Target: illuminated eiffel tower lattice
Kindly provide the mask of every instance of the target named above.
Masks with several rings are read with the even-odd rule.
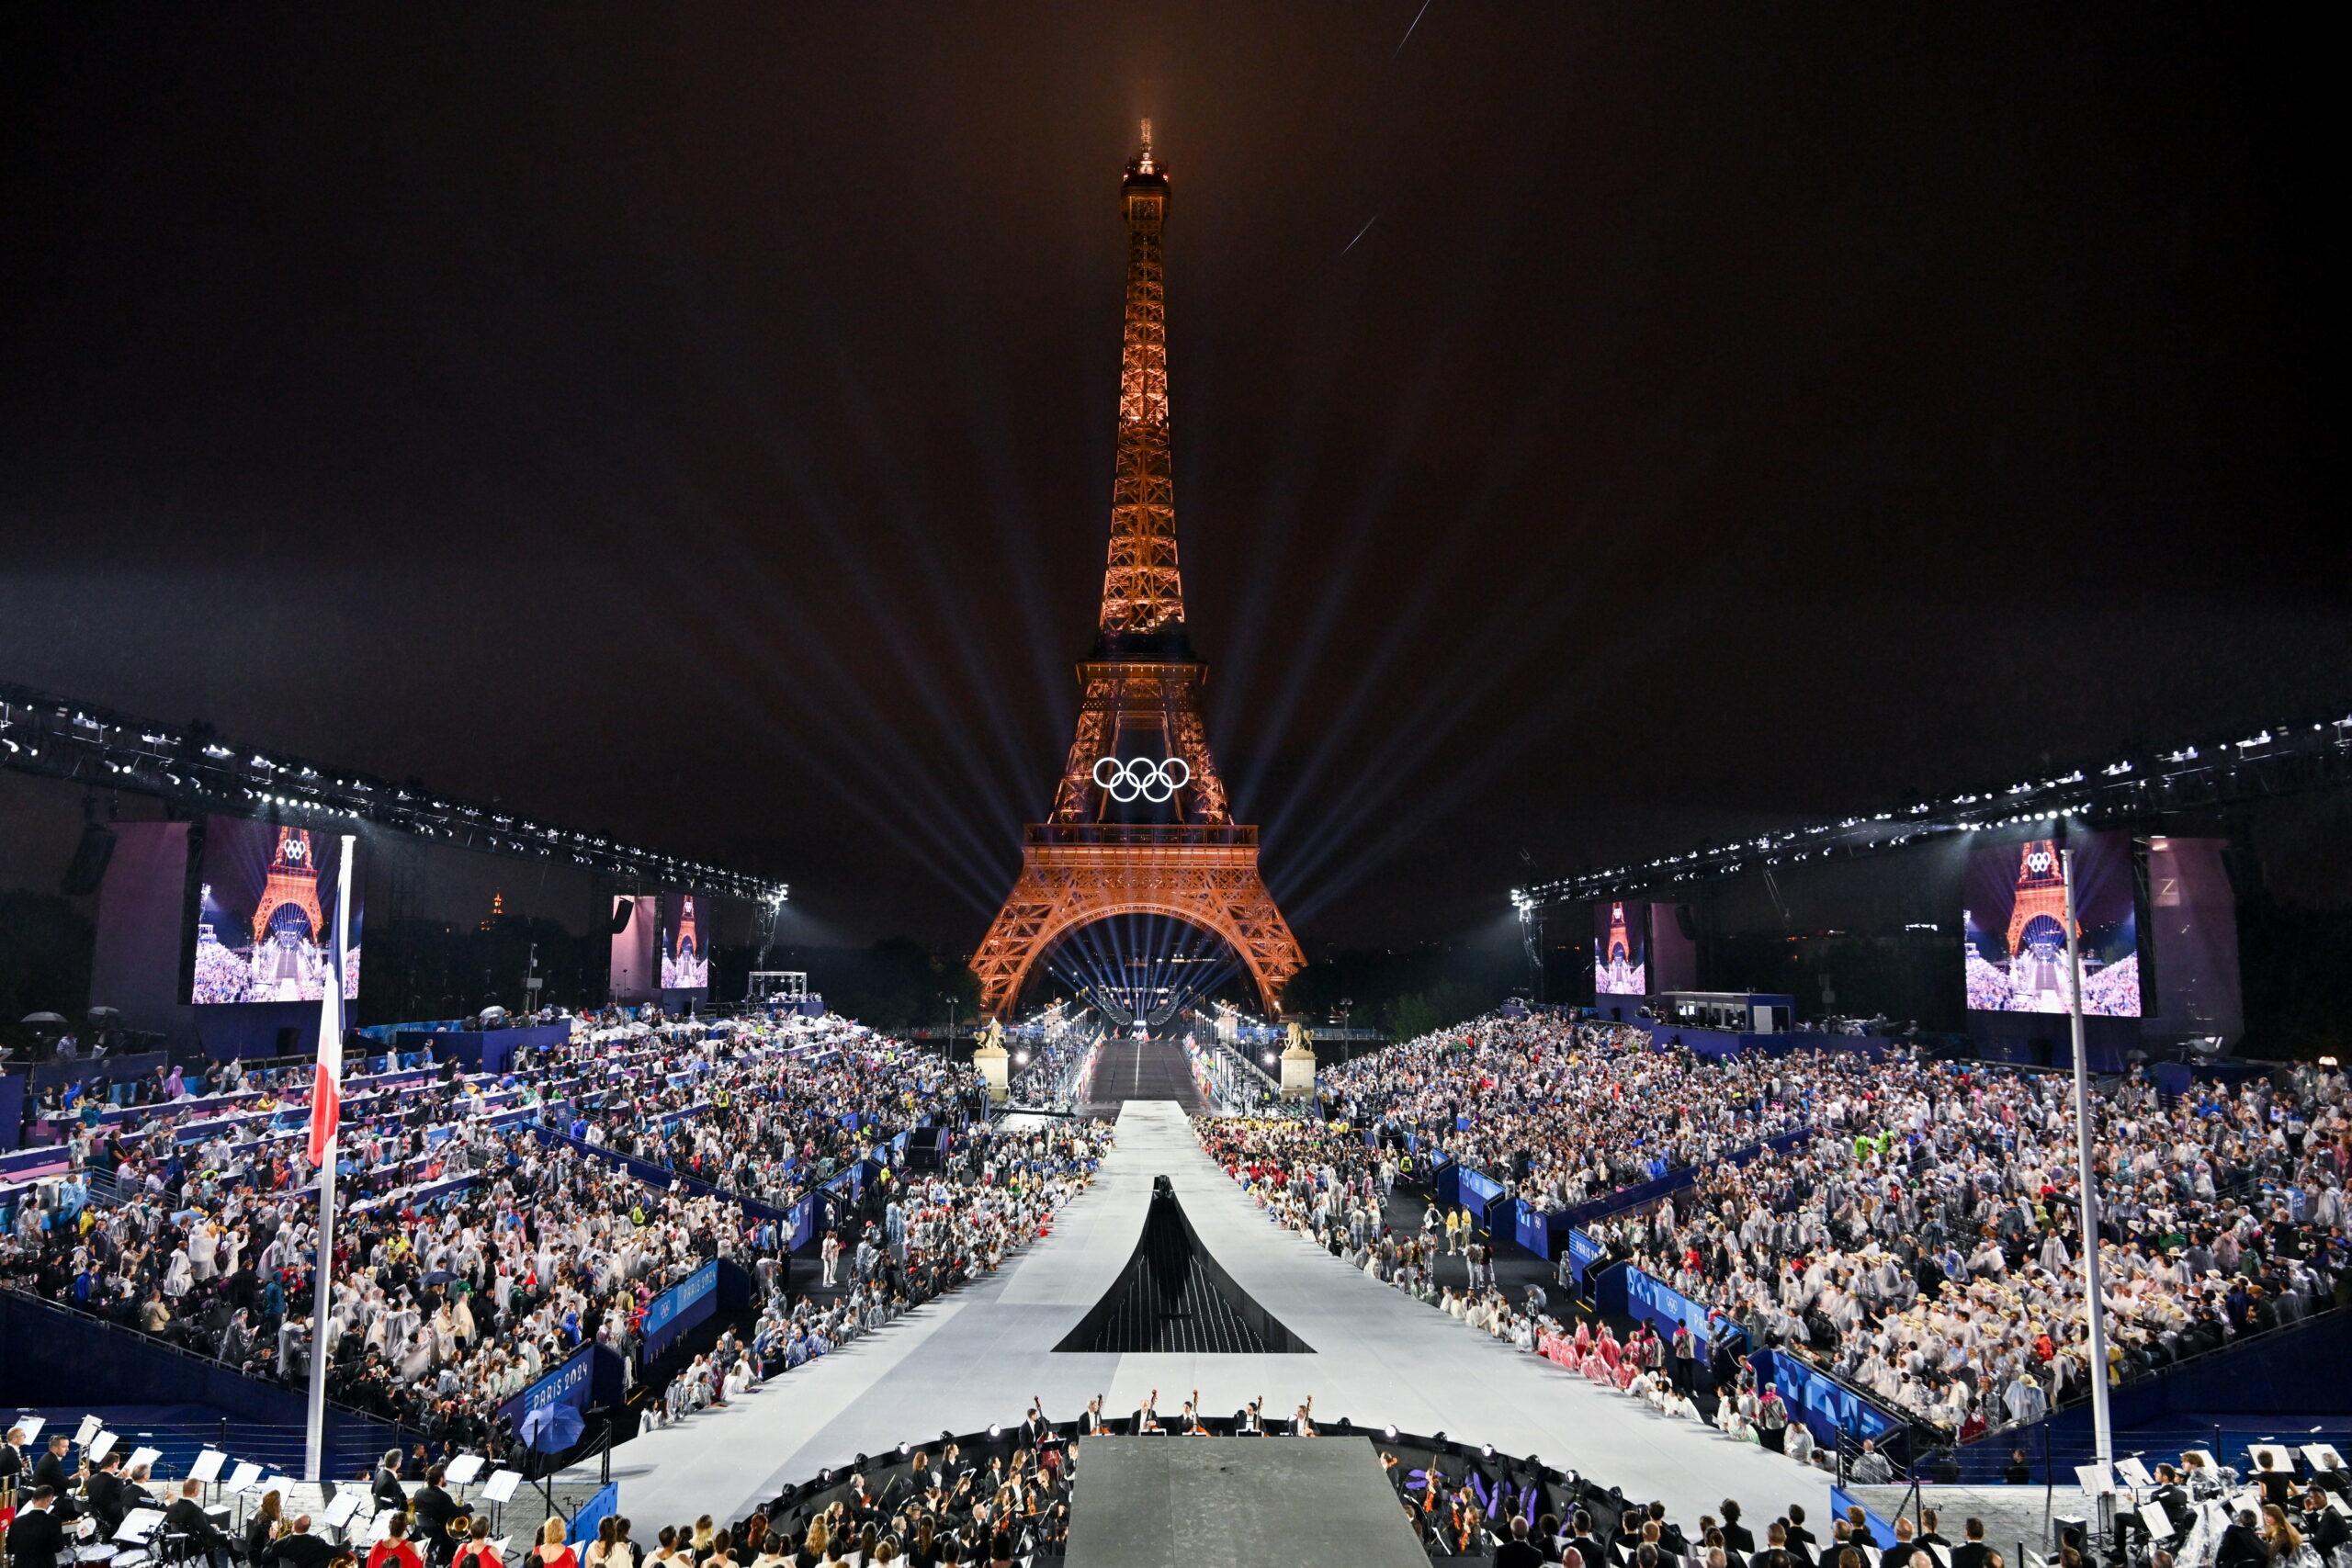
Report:
[[[1030,968],[1063,936],[1091,922],[1129,913],[1166,916],[1212,932],[1229,945],[1248,970],[1270,1015],[1278,1009],[1282,987],[1306,958],[1259,873],[1257,828],[1231,821],[1226,790],[1208,750],[1200,704],[1206,665],[1193,654],[1185,627],[1172,491],[1162,258],[1170,186],[1144,122],[1141,151],[1128,164],[1120,197],[1129,241],[1112,522],[1096,644],[1078,668],[1082,706],[1049,821],[1026,828],[1020,876],[973,959],[986,1013],[1001,1018],[1013,1010]]]
[[[281,826],[261,897],[256,904],[253,922],[255,943],[266,941],[278,912],[289,906],[300,912],[308,923],[301,935],[314,943],[324,940],[325,923],[318,891],[319,872],[312,852],[311,838],[307,829]]]

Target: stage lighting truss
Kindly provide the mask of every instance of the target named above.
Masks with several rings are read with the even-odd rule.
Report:
[[[671,890],[735,897],[776,907],[789,899],[788,885],[516,816],[501,808],[441,798],[421,789],[226,742],[201,725],[181,729],[0,682],[0,764],[24,772],[149,795],[192,810],[293,821],[331,830],[343,824],[369,824],[479,852],[570,862],[633,884]]]
[[[2352,785],[2352,714],[2291,723],[2268,723],[2240,729],[2236,739],[2177,746],[2077,767],[2058,775],[1996,785],[1889,810],[1785,830],[1510,890],[1511,908],[1523,922],[1543,907],[1623,898],[1735,875],[1748,868],[1792,865],[1890,851],[1939,836],[2071,821],[2088,829],[2120,828],[2181,812]]]

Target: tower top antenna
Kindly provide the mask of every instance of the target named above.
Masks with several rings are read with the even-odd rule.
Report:
[[[1140,120],[1140,150],[1138,161],[1138,172],[1148,174],[1154,171],[1153,144],[1151,119],[1147,117]]]

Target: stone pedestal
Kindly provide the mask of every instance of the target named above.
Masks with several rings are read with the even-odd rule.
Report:
[[[1282,1055],[1280,1068],[1280,1094],[1286,1099],[1311,1097],[1315,1089],[1317,1058],[1311,1047],[1295,1043]]]
[[[972,1065],[987,1085],[992,1105],[1003,1105],[1009,1102],[1009,1054],[1002,1046],[983,1044],[975,1049],[972,1057]]]

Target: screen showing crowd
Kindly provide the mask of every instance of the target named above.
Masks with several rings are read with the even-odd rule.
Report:
[[[2057,843],[2037,838],[2021,843],[1981,846],[1972,851],[1966,872],[1963,917],[1967,1004],[1971,1010],[2061,1013],[2071,1005],[2064,919],[2064,882]],[[2142,1011],[2132,842],[2125,833],[2098,833],[2075,836],[2068,845],[2074,852],[2085,1014],[2137,1018]]]
[[[662,986],[664,990],[703,989],[708,987],[708,960],[709,932],[696,896],[673,894],[662,900],[664,918],[662,935]]]
[[[197,1005],[322,1000],[332,963],[333,919],[340,878],[340,844],[337,835],[244,818],[208,818],[202,851],[189,1001]],[[361,865],[356,853],[347,948],[343,967],[343,997],[356,999],[361,957]]]
[[[1605,996],[1648,996],[1647,953],[1647,905],[1638,903],[1612,902],[1595,904],[1595,993]]]

